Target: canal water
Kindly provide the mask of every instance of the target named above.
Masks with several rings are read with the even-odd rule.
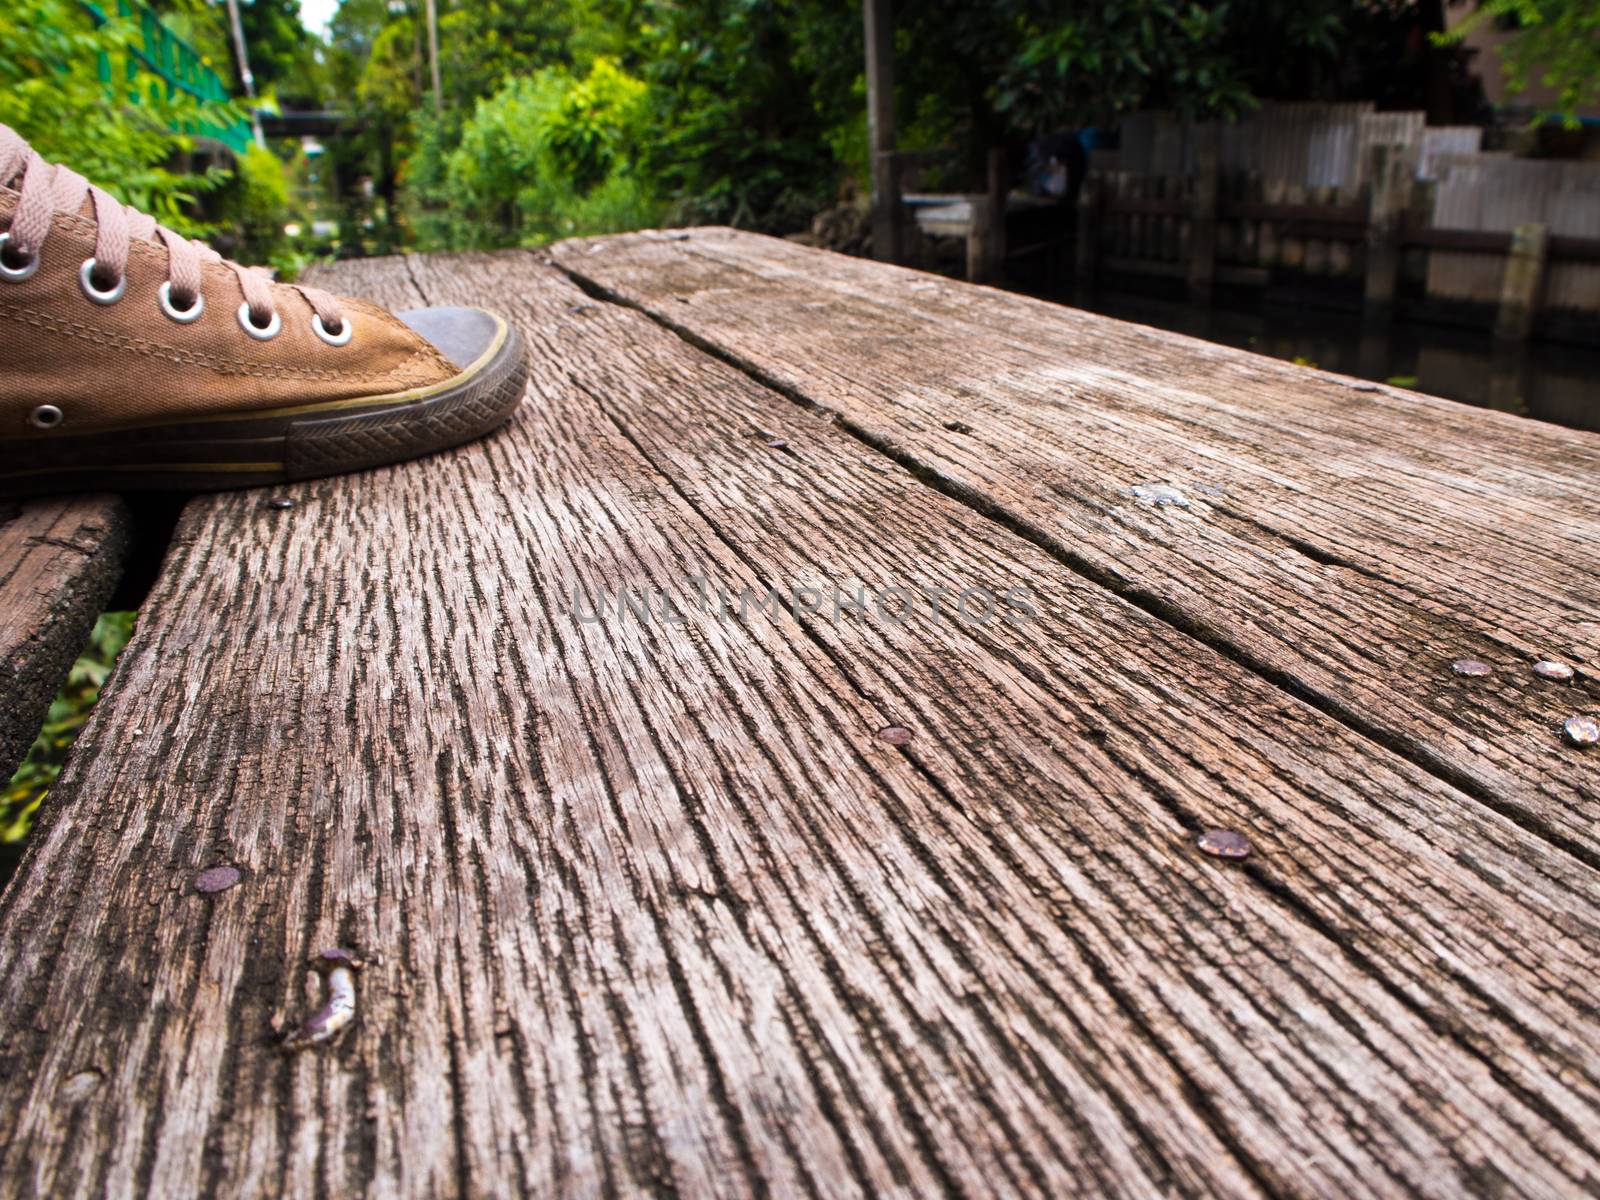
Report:
[[[1399,320],[1381,334],[1365,334],[1359,314],[1277,302],[1249,308],[1194,305],[1161,297],[1127,292],[1103,291],[1084,298],[1049,297],[1099,313],[1341,373],[1394,384],[1473,405],[1496,408],[1579,429],[1600,432],[1600,350],[1534,341],[1521,352],[1496,352],[1488,332]]]

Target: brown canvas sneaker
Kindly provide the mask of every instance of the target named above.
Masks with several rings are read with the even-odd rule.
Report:
[[[84,490],[160,489],[207,490],[272,483],[359,470],[455,446],[490,431],[507,419],[522,398],[527,368],[521,336],[500,316],[472,308],[434,308],[399,314],[307,286],[276,284],[260,269],[245,268],[127,208],[67,168],[44,162],[17,133],[0,124],[0,496]]]

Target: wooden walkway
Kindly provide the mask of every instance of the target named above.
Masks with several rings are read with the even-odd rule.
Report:
[[[486,303],[518,320],[536,359],[528,401],[511,427],[483,444],[393,470],[189,504],[139,627],[0,906],[0,1194],[207,1195],[1576,1196],[1600,1188],[1600,749],[1572,745],[1562,722],[1600,709],[1600,438],[1347,379],[1008,295],[748,235],[712,230],[565,243],[548,252],[356,262],[317,272],[316,281],[392,304]],[[357,954],[355,1021],[334,1040],[288,1054],[280,1043],[324,997],[307,957],[330,946]],[[1208,828],[1243,834],[1254,852],[1238,861],[1199,849]],[[199,890],[201,870],[237,868],[224,891]],[[1570,682],[1535,676],[1541,658],[1575,666]]]

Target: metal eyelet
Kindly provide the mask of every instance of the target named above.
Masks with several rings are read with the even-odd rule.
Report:
[[[266,327],[259,327],[253,322],[248,301],[244,301],[239,307],[237,314],[238,322],[245,332],[257,340],[266,341],[276,337],[281,330],[282,324],[280,315],[274,310],[269,323]]]
[[[169,319],[177,323],[186,324],[196,321],[204,313],[205,303],[203,294],[197,292],[187,308],[179,309],[172,302],[172,285],[170,281],[162,284],[158,290],[158,299],[161,310]]]
[[[35,407],[29,415],[29,423],[40,429],[51,429],[61,424],[64,419],[64,414],[60,408],[54,405],[46,404]]]
[[[5,251],[11,240],[11,234],[7,233],[0,233],[0,278],[13,283],[19,283],[33,276],[38,269],[41,257],[36,253],[21,267],[10,266],[5,261]]]
[[[126,289],[126,272],[116,282],[112,288],[103,290],[96,287],[92,277],[98,263],[93,257],[85,260],[79,272],[80,285],[87,298],[97,304],[104,305],[114,304],[122,298]]]
[[[323,322],[320,314],[314,314],[312,320],[312,328],[317,337],[330,346],[338,347],[346,345],[353,339],[353,323],[347,316],[342,320],[338,332],[329,332]]]

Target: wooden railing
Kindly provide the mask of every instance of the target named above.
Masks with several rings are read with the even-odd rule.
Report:
[[[1360,292],[1369,315],[1384,320],[1395,310],[1473,321],[1491,319],[1500,338],[1520,341],[1538,327],[1552,335],[1588,342],[1600,326],[1600,167],[1582,162],[1534,161],[1478,152],[1481,129],[1426,128],[1419,113],[1373,113],[1355,105],[1283,105],[1234,126],[1188,126],[1158,114],[1137,115],[1125,123],[1121,151],[1095,157],[1079,200],[1076,277],[1155,275],[1186,284],[1194,300],[1209,299],[1214,283],[1258,287],[1286,277],[1341,279]]]
[[[227,84],[194,48],[177,36],[152,9],[138,0],[116,0],[117,17],[138,20],[141,32],[140,44],[132,46],[119,74],[109,54],[100,54],[99,71],[102,82],[120,92],[131,104],[145,104],[151,87],[165,87],[169,99],[179,91],[207,104],[224,104],[233,97]],[[241,114],[231,121],[199,120],[185,123],[178,133],[219,141],[238,154],[244,152],[253,138],[250,122]],[[93,0],[81,0],[82,6],[98,26],[108,23],[112,17]]]

